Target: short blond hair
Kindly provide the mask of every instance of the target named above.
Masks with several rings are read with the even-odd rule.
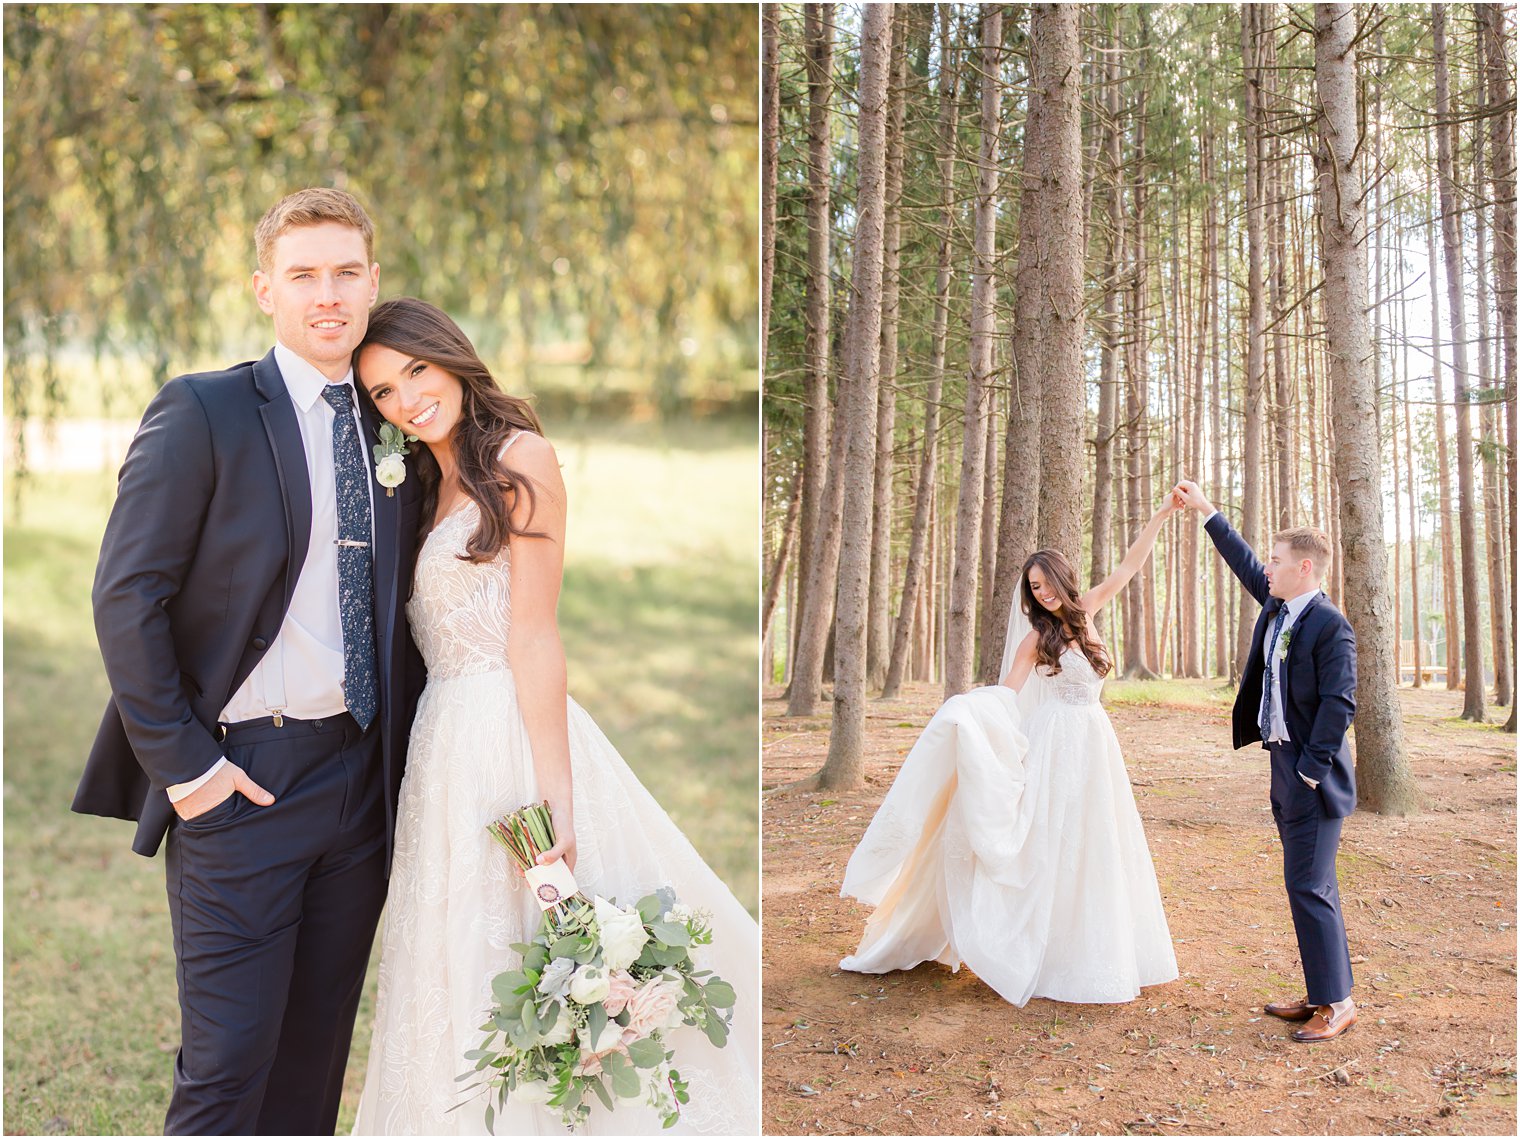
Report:
[[[1279,531],[1273,535],[1272,544],[1287,543],[1295,558],[1308,558],[1313,564],[1317,574],[1322,580],[1328,573],[1332,559],[1332,548],[1330,538],[1325,531],[1312,527],[1297,527]]]
[[[300,190],[285,196],[273,205],[260,220],[255,229],[255,246],[259,270],[268,273],[272,270],[274,244],[279,237],[290,229],[332,222],[350,226],[358,230],[364,239],[367,264],[374,264],[374,229],[372,221],[357,199],[345,191],[322,187],[313,187]]]

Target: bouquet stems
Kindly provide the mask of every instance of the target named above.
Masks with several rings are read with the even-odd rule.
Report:
[[[553,871],[539,864],[538,857],[556,845],[556,836],[550,809],[546,801],[524,806],[488,824],[487,829],[495,841],[504,848],[533,887],[543,909],[556,911],[563,906],[567,911],[572,904],[589,905],[588,901],[575,884],[567,866],[549,865],[556,867]],[[551,874],[559,887],[547,893],[536,879]],[[553,898],[546,905],[544,898]]]

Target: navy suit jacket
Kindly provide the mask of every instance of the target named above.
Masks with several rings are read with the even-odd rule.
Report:
[[[305,455],[294,406],[272,353],[223,371],[181,376],[169,381],[150,402],[119,474],[118,493],[105,532],[92,593],[97,636],[112,692],[72,805],[75,811],[138,821],[133,850],[155,855],[175,814],[164,788],[200,777],[224,752],[215,735],[220,712],[273,642],[284,619],[309,545],[312,507]],[[404,602],[410,591],[422,491],[417,479],[407,479],[392,497],[374,483],[374,582],[381,738],[390,834],[412,718],[425,675],[420,657],[405,625]],[[360,394],[367,460],[381,421],[370,400]]]
[[[1323,594],[1310,601],[1294,622],[1286,656],[1279,664],[1279,679],[1285,723],[1298,756],[1296,772],[1319,782],[1319,794],[1328,816],[1345,818],[1356,809],[1355,768],[1346,735],[1355,713],[1356,649],[1354,630],[1344,616]],[[1233,743],[1237,749],[1262,740],[1259,722],[1265,666],[1265,638],[1284,602],[1270,595],[1265,570],[1249,545],[1220,514],[1215,514],[1204,526],[1222,557],[1252,597],[1264,606],[1254,626],[1250,648],[1233,709]]]

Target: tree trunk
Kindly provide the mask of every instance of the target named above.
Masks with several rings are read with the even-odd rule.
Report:
[[[846,334],[846,370],[841,378],[842,416],[849,420],[848,444],[844,458],[844,495],[839,563],[839,585],[835,624],[835,664],[834,705],[828,755],[817,782],[821,788],[854,788],[863,781],[866,684],[866,633],[871,549],[870,538],[876,441],[876,400],[880,351],[886,179],[887,98],[891,66],[893,4],[869,6],[861,17],[857,214],[852,261],[851,299]]]
[[[1293,483],[1294,466],[1290,432],[1290,420],[1293,401],[1292,378],[1287,365],[1288,328],[1286,322],[1286,191],[1281,134],[1274,131],[1264,143],[1268,157],[1261,170],[1266,228],[1267,279],[1271,312],[1271,348],[1273,383],[1272,416],[1275,482],[1274,487],[1275,509],[1276,529],[1294,526]],[[1259,108],[1262,124],[1279,114],[1276,43],[1270,33],[1257,40],[1262,56],[1258,72],[1262,85]],[[1275,10],[1268,6],[1263,13],[1263,28],[1270,26]]]
[[[1181,570],[1182,650],[1179,656],[1179,674],[1190,679],[1204,676],[1202,656],[1203,609],[1198,568],[1200,529],[1196,524],[1183,527],[1178,557]],[[1194,361],[1184,404],[1187,420],[1185,478],[1198,479],[1201,469],[1203,438],[1204,365],[1206,354],[1209,295],[1205,282],[1200,282],[1189,311],[1193,324],[1192,332]],[[1188,231],[1191,245],[1192,223],[1190,210]],[[1209,236],[1205,230],[1204,239],[1207,244]]]
[[[907,68],[906,29],[909,9],[901,8],[894,29],[892,66],[889,98],[881,338],[877,420],[877,446],[875,466],[867,664],[868,686],[879,690],[885,679],[890,651],[891,623],[890,590],[896,407],[900,278],[901,220]]]
[[[803,486],[801,517],[802,552],[798,625],[788,698],[788,716],[814,715],[822,679],[825,647],[833,619],[837,572],[840,495],[831,492],[827,511],[823,500],[831,482],[830,455],[839,449],[831,444],[829,385],[831,297],[830,254],[831,220],[831,113],[834,4],[806,4],[805,9],[805,40],[809,101],[808,191],[807,204],[808,249],[805,285],[806,355]]]
[[[998,464],[997,449],[998,417],[996,413],[997,391],[994,387],[989,394],[989,411],[985,423],[982,516],[979,533],[978,611],[979,615],[979,658],[975,673],[981,683],[994,683],[1000,662],[1001,644],[1006,626],[1006,615],[998,616],[993,613],[992,596],[996,588],[997,574],[996,556],[998,507],[997,496]],[[995,343],[993,367],[995,373],[998,365]]]
[[[1488,105],[1495,110],[1488,119],[1490,164],[1494,206],[1494,268],[1497,305],[1503,355],[1502,377],[1508,442],[1506,470],[1509,566],[1514,569],[1517,536],[1516,523],[1516,425],[1517,407],[1516,372],[1516,202],[1514,115],[1514,90],[1511,83],[1510,37],[1505,30],[1504,9],[1502,5],[1474,4],[1475,11],[1482,22]],[[1511,631],[1518,628],[1513,580],[1505,593]],[[1520,700],[1514,700],[1504,729],[1516,731],[1516,708]],[[1520,677],[1512,667],[1512,681],[1520,684]],[[1511,664],[1515,664],[1511,642]]]
[[[760,358],[764,362],[767,352],[775,263],[777,183],[777,165],[780,141],[779,45],[780,9],[777,4],[762,9],[762,79],[763,97],[762,120],[762,304]]]
[[[1445,638],[1446,688],[1455,691],[1461,684],[1461,673],[1456,558],[1456,541],[1453,525],[1449,452],[1444,391],[1442,379],[1439,276],[1433,223],[1427,214],[1426,233],[1431,310],[1431,353],[1434,408],[1433,413],[1437,451],[1438,502],[1438,525],[1443,595],[1443,634]],[[1432,173],[1433,168],[1427,136],[1427,191],[1432,215],[1438,208]]]
[[[1133,225],[1126,306],[1128,332],[1125,355],[1127,385],[1126,412],[1126,544],[1133,544],[1144,525],[1143,487],[1148,471],[1149,425],[1148,407],[1149,397],[1145,224],[1147,203],[1146,120],[1147,87],[1141,83],[1137,98],[1133,180],[1131,187]],[[1126,587],[1122,674],[1125,678],[1155,679],[1157,675],[1149,665],[1146,583],[1153,570],[1149,566],[1132,578]],[[1143,9],[1139,12],[1142,47],[1146,38],[1146,17]]]
[[[882,698],[897,697],[907,662],[910,632],[923,590],[923,581],[934,494],[939,407],[944,379],[952,265],[951,255],[953,226],[955,137],[958,124],[957,80],[951,65],[950,5],[942,3],[939,7],[942,69],[939,95],[940,243],[934,295],[934,313],[931,337],[928,392],[926,397],[923,445],[914,497],[914,512],[902,594]],[[927,631],[926,621],[919,628]]]
[[[981,8],[981,73],[980,150],[975,208],[970,360],[963,420],[963,447],[947,631],[944,692],[946,698],[964,691],[972,684],[976,626],[975,611],[985,455],[985,418],[988,413],[989,378],[992,373],[995,288],[994,276],[998,142],[1000,131],[1000,70],[1002,6]]]
[[[1263,240],[1263,194],[1262,154],[1264,133],[1259,95],[1261,82],[1260,37],[1271,34],[1266,28],[1266,5],[1246,4],[1241,7],[1244,72],[1244,111],[1242,125],[1245,155],[1245,201],[1248,263],[1245,407],[1244,411],[1243,480],[1240,533],[1253,548],[1261,549],[1265,543],[1261,523],[1263,400],[1265,377]],[[1256,612],[1242,604],[1236,631],[1235,664],[1231,674],[1240,676],[1249,648]]]
[[[1406,370],[1404,385],[1404,412],[1406,471],[1410,524],[1410,571],[1411,609],[1413,617],[1413,687],[1423,688],[1422,666],[1421,617],[1419,593],[1418,549],[1419,545],[1418,506],[1413,457],[1412,429],[1409,390],[1409,381]]]
[[[1381,491],[1380,448],[1376,430],[1377,381],[1371,370],[1372,349],[1367,317],[1367,268],[1363,186],[1356,158],[1358,123],[1354,5],[1319,3],[1315,9],[1315,77],[1320,106],[1315,164],[1325,269],[1325,316],[1337,437],[1335,456],[1336,482],[1340,489],[1345,612],[1357,636],[1358,691],[1355,730],[1358,781],[1362,802],[1377,813],[1405,815],[1417,809],[1417,797],[1403,746],[1401,712],[1394,683]]]
[[[1119,127],[1120,44],[1116,9],[1109,9],[1110,31],[1105,63],[1103,141],[1108,222],[1104,258],[1099,274],[1103,287],[1103,312],[1097,328],[1101,338],[1098,416],[1094,442],[1095,454],[1090,585],[1095,585],[1105,579],[1110,569],[1110,537],[1113,519],[1114,452],[1118,423],[1118,374],[1120,326],[1119,315],[1120,267],[1124,242],[1124,216],[1122,208],[1122,158]],[[1101,611],[1090,616],[1096,632],[1103,636],[1106,615]]]
[[[1437,112],[1437,151],[1439,191],[1453,349],[1453,386],[1457,425],[1456,438],[1462,596],[1465,688],[1462,718],[1482,723],[1485,718],[1485,685],[1479,612],[1474,470],[1464,296],[1462,288],[1461,242],[1454,180],[1452,134],[1455,128],[1444,123],[1451,113],[1445,35],[1445,4],[1432,4]]]
[[[1085,389],[1082,345],[1085,317],[1083,290],[1083,179],[1081,137],[1079,4],[1045,3],[1031,6],[1030,61],[1030,118],[1038,116],[1039,134],[1025,145],[1017,279],[1017,292],[1032,291],[1041,348],[1036,375],[1041,394],[1041,459],[1037,535],[1038,546],[1060,550],[1076,565],[1080,564]]]
[[[1480,427],[1483,509],[1489,595],[1489,620],[1494,670],[1494,703],[1507,706],[1512,702],[1506,574],[1506,562],[1498,448],[1499,434],[1493,396],[1501,395],[1490,360],[1491,330],[1489,298],[1487,221],[1483,209],[1474,210],[1476,232],[1477,320],[1478,324]],[[1484,183],[1484,139],[1482,130],[1474,132],[1474,180],[1480,189]],[[1477,77],[1479,106],[1486,102],[1486,74],[1480,66]],[[1479,41],[1483,39],[1483,24],[1479,21]]]
[[[1221,296],[1219,202],[1220,195],[1212,190],[1215,184],[1214,138],[1211,132],[1205,138],[1204,163],[1205,181],[1212,191],[1208,194],[1207,223],[1211,239],[1209,243],[1209,290],[1211,298],[1210,328],[1211,348],[1210,452],[1211,461],[1210,484],[1214,502],[1222,503],[1226,501],[1223,479],[1224,428],[1222,422],[1222,406],[1228,386],[1228,376],[1221,366]],[[1233,679],[1235,675],[1228,657],[1228,634],[1229,628],[1225,573],[1222,558],[1210,554],[1212,582],[1215,676]],[[1238,592],[1232,588],[1230,596]]]
[[[795,541],[800,515],[801,490],[803,481],[800,470],[794,476],[781,538],[767,576],[762,606],[762,641],[770,638],[781,583],[788,573],[788,564]]]

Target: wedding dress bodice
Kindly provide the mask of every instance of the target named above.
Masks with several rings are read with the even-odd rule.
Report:
[[[417,559],[414,591],[406,607],[410,626],[432,681],[509,669],[506,650],[511,621],[509,549],[505,548],[490,562],[474,563],[460,559],[478,522],[478,506],[470,499],[443,518],[428,536]]]
[[[1048,699],[1062,704],[1080,706],[1095,705],[1099,703],[1104,678],[1097,675],[1085,654],[1074,645],[1065,649],[1060,658],[1061,672],[1053,676],[1042,673],[1047,687]]]

